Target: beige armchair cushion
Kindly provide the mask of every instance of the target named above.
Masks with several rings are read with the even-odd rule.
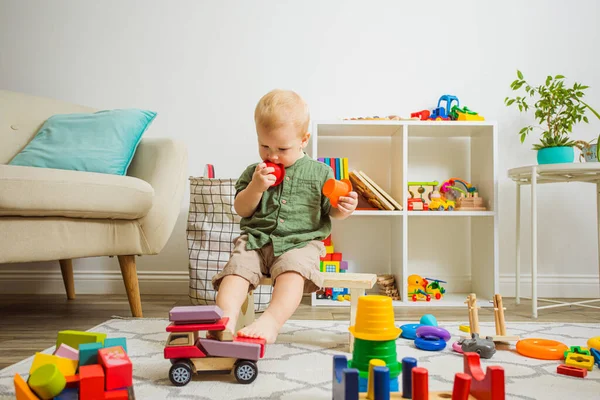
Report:
[[[97,219],[118,219],[133,220],[146,216],[153,204],[154,190],[150,184],[135,177],[65,170],[5,165],[0,165],[0,216],[45,217],[63,217]]]

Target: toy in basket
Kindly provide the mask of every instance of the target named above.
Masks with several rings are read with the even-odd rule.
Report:
[[[133,384],[133,369],[132,364],[127,354],[126,338],[107,338],[106,334],[102,333],[65,330],[58,333],[55,352],[52,354],[36,353],[29,371],[29,377],[27,381],[17,373],[14,377],[15,392],[17,400],[43,400],[52,399],[65,400],[72,399],[89,400],[102,399],[123,400],[134,399]]]

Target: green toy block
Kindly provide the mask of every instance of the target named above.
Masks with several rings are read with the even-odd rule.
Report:
[[[106,338],[104,342],[104,348],[108,348],[118,346],[122,346],[122,347],[127,354],[126,338],[122,337],[118,338]]]
[[[95,342],[93,343],[84,343],[80,344],[79,349],[79,366],[98,364],[98,350],[103,348],[102,343]]]
[[[59,348],[62,343],[64,343],[75,349],[79,349],[79,345],[83,343],[92,343],[99,342],[103,345],[105,339],[107,335],[105,333],[87,332],[71,330],[59,331],[55,348]]]
[[[586,355],[590,356],[591,355],[589,350],[587,348],[578,346],[571,346],[570,349],[564,352],[564,358],[566,359],[569,353],[572,353]]]

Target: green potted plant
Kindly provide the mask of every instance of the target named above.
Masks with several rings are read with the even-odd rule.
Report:
[[[532,101],[535,112],[535,119],[540,125],[529,125],[522,128],[519,132],[521,143],[525,141],[527,135],[537,128],[542,130],[540,142],[533,146],[533,150],[537,150],[537,160],[539,164],[564,163],[574,162],[574,147],[577,143],[569,137],[574,125],[582,121],[589,122],[585,114],[586,108],[592,111],[600,120],[600,115],[581,99],[588,87],[576,82],[572,87],[567,87],[564,82],[564,75],[548,76],[544,84],[534,86],[525,80],[521,71],[517,70],[517,79],[512,82],[510,86],[513,91],[524,91],[524,95],[511,98],[506,96],[505,101],[506,106],[517,106],[520,112],[528,112]]]

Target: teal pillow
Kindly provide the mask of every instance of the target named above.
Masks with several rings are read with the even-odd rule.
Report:
[[[143,134],[156,116],[156,112],[136,109],[119,109],[101,111],[94,113],[62,114],[53,116],[47,119],[36,135],[21,152],[12,159],[9,164],[13,165],[72,170],[120,175],[125,175],[134,155]]]

